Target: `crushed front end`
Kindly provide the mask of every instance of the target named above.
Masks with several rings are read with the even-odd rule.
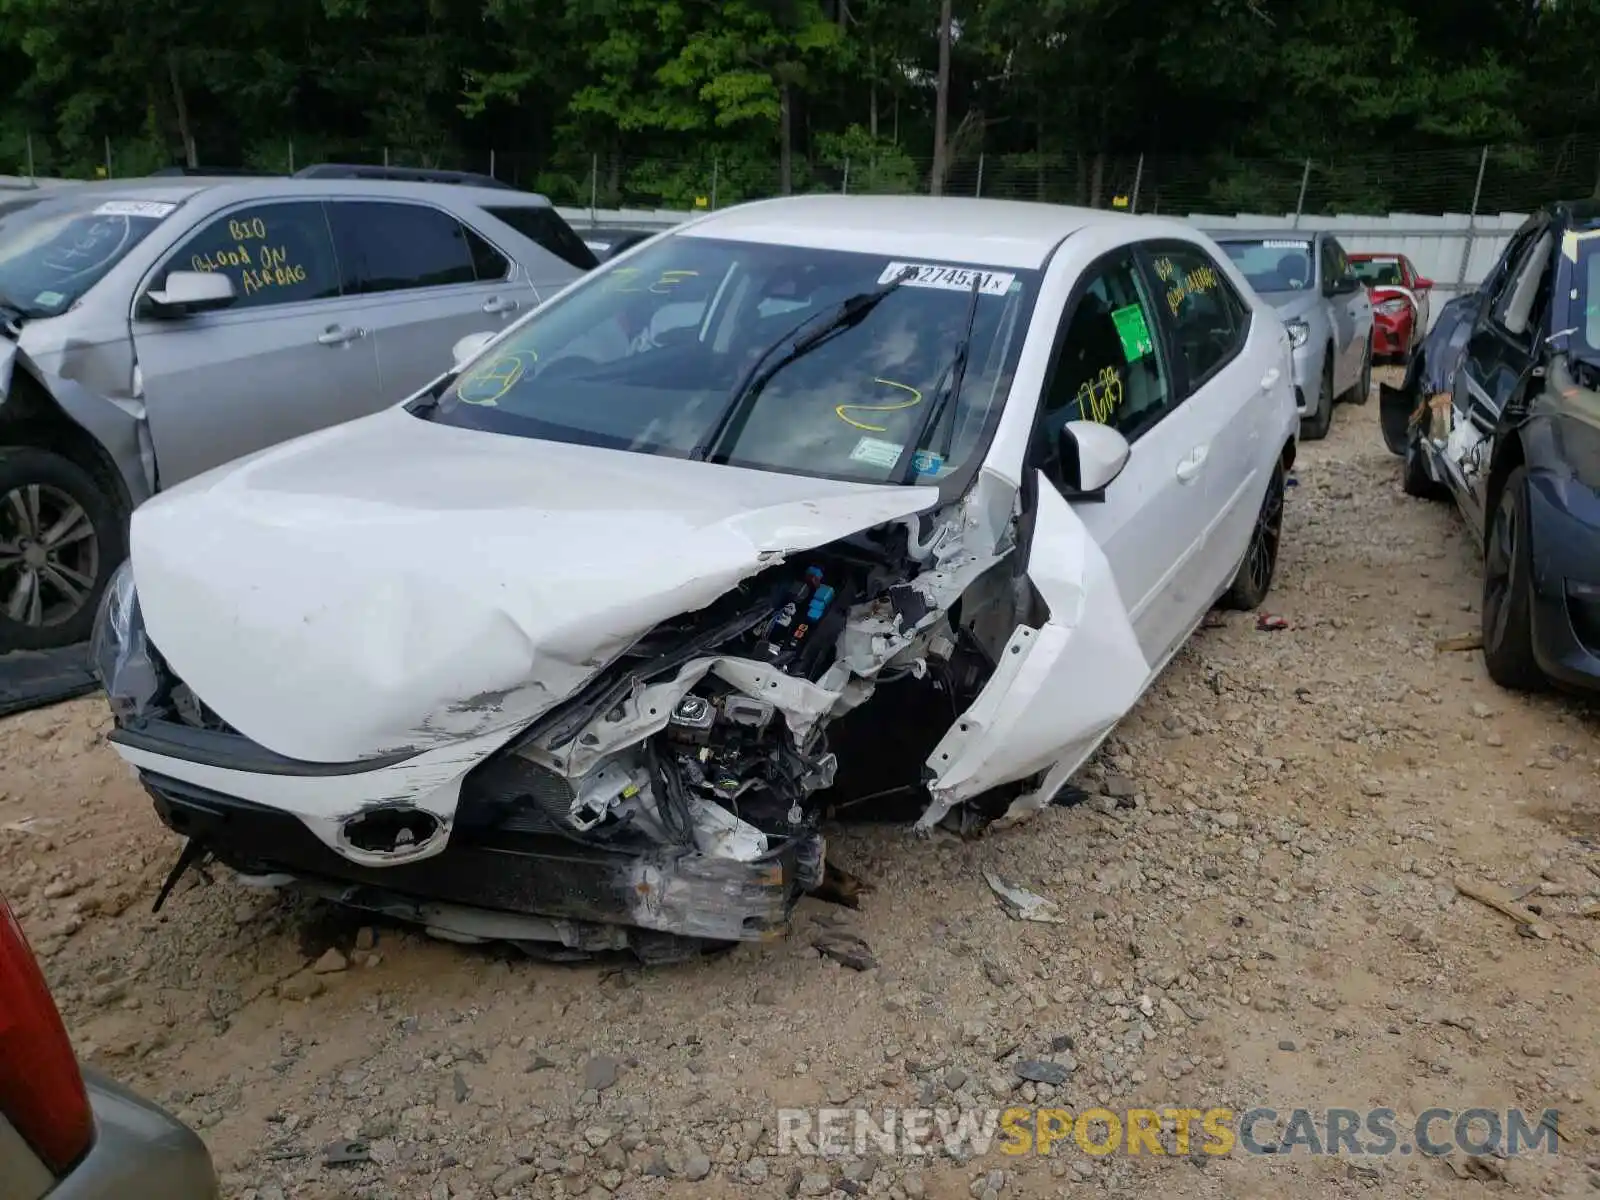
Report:
[[[647,960],[671,959],[705,945],[764,939],[783,933],[794,905],[823,879],[825,850],[819,823],[838,770],[827,727],[871,697],[880,681],[911,680],[942,696],[947,713],[975,695],[989,671],[969,632],[952,627],[945,606],[999,557],[973,558],[951,541],[943,561],[915,541],[916,520],[884,526],[762,568],[698,611],[655,624],[577,690],[525,724],[340,764],[286,758],[252,741],[208,708],[166,662],[147,632],[127,568],[108,591],[93,652],[118,721],[112,742],[138,773],[165,825],[249,880],[304,887],[346,905],[412,921],[457,940],[505,940],[581,952],[628,948]],[[925,756],[943,730],[934,726],[916,753]],[[914,755],[904,777],[920,784]]]

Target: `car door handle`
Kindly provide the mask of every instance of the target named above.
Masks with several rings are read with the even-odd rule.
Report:
[[[330,326],[317,336],[318,343],[327,346],[337,346],[346,344],[365,336],[367,330],[360,328],[347,329],[339,326]]]
[[[1179,482],[1186,484],[1194,481],[1200,473],[1208,454],[1208,447],[1202,446],[1196,448],[1177,464],[1176,471],[1176,476]]]
[[[515,311],[519,308],[519,302],[515,299],[509,299],[498,297],[492,297],[482,305],[482,311],[487,314],[494,314]]]

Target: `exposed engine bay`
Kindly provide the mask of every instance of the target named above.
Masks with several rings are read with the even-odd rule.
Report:
[[[706,611],[658,626],[580,693],[481,767],[468,782],[472,819],[544,822],[566,835],[609,846],[666,845],[751,863],[781,841],[814,830],[823,809],[862,798],[852,783],[883,776],[884,763],[871,761],[892,739],[862,746],[841,779],[839,757],[829,745],[829,721],[863,703],[880,684],[908,681],[939,700],[949,719],[980,689],[991,668],[972,631],[952,624],[891,562],[897,553],[870,534],[826,549],[758,575]],[[898,762],[906,793],[921,792],[917,761]],[[942,728],[920,748],[924,758]]]
[[[167,824],[251,880],[305,883],[340,902],[422,922],[443,936],[559,943],[571,951],[627,947],[646,957],[671,958],[693,945],[774,936],[796,901],[824,879],[823,819],[830,810],[869,816],[919,807],[925,824],[972,815],[954,802],[928,804],[926,759],[982,689],[1020,616],[1039,606],[1026,579],[1011,571],[1011,551],[975,556],[962,547],[960,504],[865,531],[783,560],[747,578],[706,608],[657,624],[579,689],[465,772],[452,821],[407,802],[378,802],[346,815],[320,844],[276,815],[146,769],[140,772]],[[143,635],[127,639],[112,669],[127,690],[141,670],[151,677],[137,711],[119,710],[125,742],[178,725],[209,738],[249,741],[202,702]],[[996,794],[1015,796],[1032,777]]]

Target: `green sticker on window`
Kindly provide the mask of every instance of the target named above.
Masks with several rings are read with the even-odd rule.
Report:
[[[1140,305],[1135,303],[1115,310],[1111,314],[1120,337],[1125,358],[1129,362],[1134,362],[1153,351],[1153,342]]]

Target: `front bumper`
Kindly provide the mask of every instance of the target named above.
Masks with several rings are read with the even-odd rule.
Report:
[[[1587,691],[1600,691],[1600,585],[1595,564],[1600,563],[1600,528],[1583,521],[1560,502],[1549,478],[1533,475],[1529,480],[1531,545],[1533,565],[1532,638],[1535,658],[1547,677],[1567,687]]]
[[[1375,312],[1373,330],[1373,354],[1380,356],[1396,356],[1409,354],[1414,334],[1414,315],[1409,312],[1396,316],[1390,316]]]
[[[348,905],[407,919],[469,940],[483,935],[528,942],[557,941],[572,951],[631,948],[643,957],[676,958],[696,944],[764,940],[783,934],[798,899],[821,881],[824,841],[816,832],[788,840],[768,855],[751,863],[660,847],[645,853],[587,844],[534,823],[479,818],[488,798],[477,796],[472,779],[464,785],[458,822],[443,850],[425,859],[381,867],[360,865],[332,849],[291,813],[142,770],[141,778],[163,822],[245,876],[289,875]],[[465,925],[450,908],[471,909],[477,919]]]
[[[200,1137],[162,1109],[94,1071],[82,1071],[95,1120],[95,1139],[89,1151],[49,1194],[50,1200],[129,1200],[140,1196],[164,1200],[218,1200],[219,1186],[211,1158]]]
[[[1315,409],[1320,386],[1326,347],[1308,341],[1292,351],[1293,376],[1297,413],[1302,418],[1311,415]]]

